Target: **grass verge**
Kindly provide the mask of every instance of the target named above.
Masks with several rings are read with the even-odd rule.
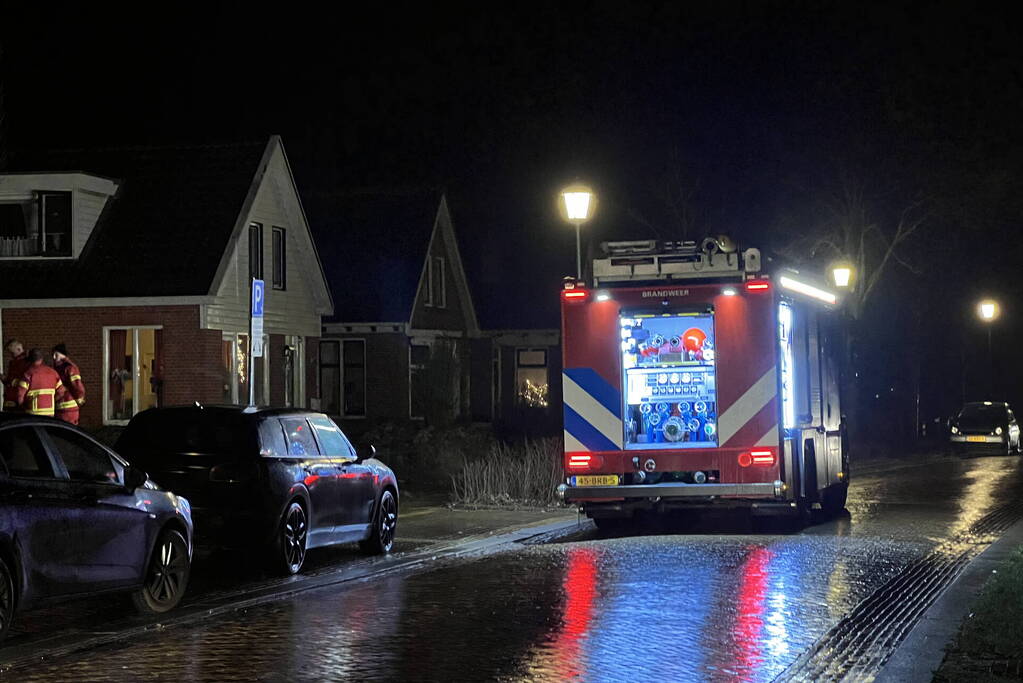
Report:
[[[971,613],[963,623],[934,679],[939,682],[964,681],[1019,681],[1023,676],[1023,641],[1018,632],[1023,624],[1023,546],[1016,548],[985,584]]]

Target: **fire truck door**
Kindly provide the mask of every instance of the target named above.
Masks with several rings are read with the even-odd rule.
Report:
[[[803,441],[812,439],[813,447],[813,455],[816,467],[816,489],[822,489],[830,483],[832,475],[824,421],[825,408],[823,399],[824,391],[824,363],[821,334],[818,313],[814,310],[806,310],[808,364],[810,423]],[[812,501],[816,499],[816,492],[807,491]]]

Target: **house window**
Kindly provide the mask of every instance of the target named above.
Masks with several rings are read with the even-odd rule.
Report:
[[[430,356],[430,347],[426,345],[411,345],[409,349],[409,414],[411,419],[424,419],[426,410],[426,402],[428,389],[426,372]]]
[[[72,255],[72,192],[39,192],[34,199],[0,204],[0,257],[28,257],[35,256],[68,257]]]
[[[42,256],[70,256],[72,239],[71,200],[71,192],[48,192],[40,194]]]
[[[538,349],[518,348],[516,352],[516,396],[519,403],[528,407],[547,408],[549,403],[549,388],[546,349]]]
[[[104,361],[104,422],[115,424],[127,422],[135,413],[163,404],[164,377],[162,331],[159,327],[120,327],[104,329],[105,356]]]
[[[366,413],[367,388],[366,383],[366,345],[365,340],[345,340],[342,345],[343,353],[343,410],[342,415],[348,417],[364,417]]]
[[[272,234],[273,283],[273,289],[282,290],[286,290],[286,232],[284,228],[278,227],[272,227]]]
[[[235,379],[236,365],[236,355],[237,339],[232,335],[224,335],[222,339],[221,361],[222,383],[222,389],[221,402],[225,404],[237,404],[238,400],[237,383]]]
[[[428,289],[426,305],[441,308],[446,308],[445,267],[445,259],[442,257],[432,257],[428,259],[427,276],[428,277],[427,284]]]
[[[249,272],[250,278],[259,279],[263,279],[263,226],[259,223],[250,223],[249,228],[248,255],[249,255]]]
[[[340,415],[341,385],[340,342],[336,341],[321,341],[319,358],[321,398],[323,402],[322,407],[323,411],[330,415]]]

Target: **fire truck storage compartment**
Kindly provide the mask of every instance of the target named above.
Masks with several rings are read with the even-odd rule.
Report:
[[[625,450],[704,448],[717,447],[717,380],[714,354],[715,332],[713,308],[700,311],[657,313],[623,311],[619,318],[621,342],[621,363],[625,393]]]

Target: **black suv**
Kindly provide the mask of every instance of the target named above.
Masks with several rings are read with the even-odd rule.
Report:
[[[188,501],[153,484],[142,470],[132,466],[79,429],[50,418],[1,413],[0,418],[0,640],[5,635],[15,611],[38,604],[111,591],[132,591],[136,608],[145,613],[165,612],[177,605],[185,591],[190,572],[192,524]]]
[[[398,487],[394,473],[374,457],[372,445],[358,453],[335,423],[324,414],[301,410],[198,405],[150,409],[134,416],[116,444],[119,452],[146,469],[156,481],[189,497],[192,504],[198,545],[265,547],[275,568],[292,575],[301,569],[308,548],[357,541],[367,553],[386,553],[393,547],[398,513]]]

